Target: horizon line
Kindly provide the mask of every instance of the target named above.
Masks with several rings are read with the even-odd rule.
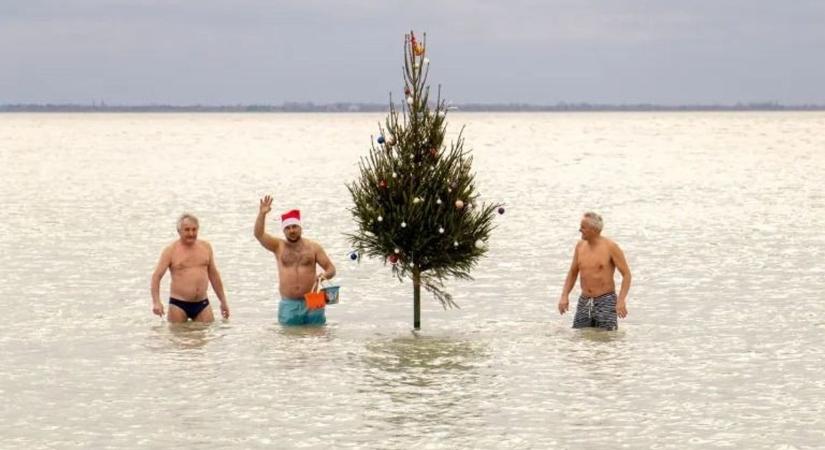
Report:
[[[309,101],[303,102],[284,102],[280,104],[253,103],[223,104],[169,104],[157,103],[135,104],[108,104],[104,101],[93,101],[89,104],[77,103],[10,103],[0,104],[0,112],[352,112],[388,112],[391,104],[366,102],[339,102],[317,103]],[[447,105],[449,110],[468,112],[528,112],[581,111],[773,111],[825,111],[825,104],[785,104],[777,102],[691,103],[670,105],[645,102],[635,103],[612,103],[560,102],[553,104],[542,104],[518,102],[467,102]]]

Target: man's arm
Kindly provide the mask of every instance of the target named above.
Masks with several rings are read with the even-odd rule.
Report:
[[[569,308],[569,301],[568,297],[570,293],[575,285],[577,275],[579,271],[578,266],[578,250],[580,242],[575,247],[572,261],[564,284],[562,293],[559,300],[558,307],[560,314],[564,314]]]
[[[162,304],[160,301],[160,281],[165,274],[171,263],[171,254],[174,243],[163,250],[156,267],[151,278],[151,283],[152,309],[153,313],[162,317],[164,314],[164,309]]]
[[[318,278],[328,280],[333,278],[336,274],[336,270],[333,264],[323,249],[319,244],[316,244],[316,260],[318,264],[325,272],[318,274]]]
[[[204,241],[204,243],[207,247],[209,253],[208,276],[213,289],[218,297],[220,302],[220,307],[223,318],[228,319],[230,314],[229,308],[226,299],[221,277],[216,265],[212,248],[210,244]]]
[[[621,249],[617,244],[613,243],[610,249],[610,255],[614,264],[622,276],[622,281],[619,295],[616,306],[617,314],[620,318],[626,317],[627,313],[626,302],[626,298],[630,288],[632,277],[631,272]]]
[[[267,194],[260,202],[259,213],[256,220],[254,230],[254,235],[263,247],[275,253],[278,249],[281,243],[280,240],[270,235],[265,232],[265,220],[266,216],[271,210],[272,198]]]

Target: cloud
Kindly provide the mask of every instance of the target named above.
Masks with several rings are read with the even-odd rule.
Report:
[[[77,0],[72,2],[32,0],[0,4],[0,58],[9,69],[0,72],[0,102],[35,101],[85,101],[92,97],[112,102],[241,103],[296,101],[384,101],[388,90],[399,90],[402,36],[411,28],[429,33],[433,83],[444,83],[447,94],[458,101],[727,102],[763,100],[790,102],[825,102],[817,77],[825,76],[825,64],[818,55],[825,46],[825,3],[803,0],[786,5],[761,0],[749,1],[557,0],[452,0],[419,2],[347,0],[332,2],[316,0],[152,1]]]

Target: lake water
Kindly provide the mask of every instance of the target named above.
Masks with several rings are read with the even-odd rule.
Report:
[[[450,114],[451,137],[464,125],[481,195],[507,205],[472,281],[447,284],[461,308],[446,311],[425,294],[420,334],[412,334],[412,285],[394,280],[389,269],[376,261],[350,262],[345,234],[353,229],[345,183],[356,178],[358,157],[365,155],[382,114],[0,114],[0,302],[4,320],[0,337],[0,448],[658,448],[735,448],[762,449],[825,448],[825,288],[825,181],[825,113],[638,113]],[[338,268],[342,303],[328,308],[328,326],[318,329],[285,329],[277,324],[277,275],[273,258],[251,236],[260,196],[273,194],[275,211],[302,209],[305,236],[322,243]],[[170,326],[151,314],[150,276],[163,246],[177,238],[174,221],[186,210],[201,217],[200,237],[213,243],[233,317],[208,326]],[[622,245],[633,273],[627,316],[617,332],[573,331],[571,314],[560,316],[555,308],[578,235],[578,220],[587,209],[605,216],[605,234]],[[277,233],[276,213],[267,228]],[[160,294],[168,297],[168,273]]]

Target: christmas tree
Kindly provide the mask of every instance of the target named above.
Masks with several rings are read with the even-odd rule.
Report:
[[[423,285],[445,308],[458,306],[443,286],[447,278],[470,279],[470,271],[487,251],[486,243],[492,229],[495,212],[504,213],[500,204],[480,203],[471,170],[472,156],[464,148],[463,129],[449,147],[444,142],[446,130],[447,104],[441,97],[440,86],[435,102],[430,102],[427,80],[429,66],[425,34],[420,42],[412,32],[404,38],[404,88],[405,98],[400,115],[390,97],[390,110],[383,126],[379,125],[379,135],[372,143],[369,155],[360,160],[360,178],[347,185],[355,203],[351,210],[359,230],[348,237],[359,255],[381,258],[392,266],[392,271],[400,279],[409,278],[413,281],[414,313],[414,329],[420,329],[420,290]]]

